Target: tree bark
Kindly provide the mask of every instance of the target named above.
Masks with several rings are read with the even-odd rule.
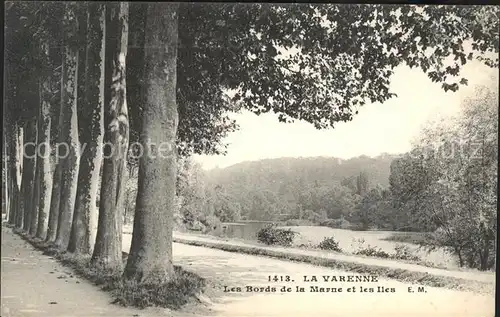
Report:
[[[6,157],[7,159],[8,177],[6,184],[9,197],[9,206],[9,210],[7,220],[8,225],[15,225],[15,205],[14,188],[17,184],[16,183],[16,170],[15,163],[16,157],[15,153],[16,143],[17,142],[16,137],[17,136],[15,123],[10,123],[8,126],[9,131],[6,131],[6,143],[8,143]]]
[[[126,176],[127,153],[129,138],[129,123],[126,96],[126,63],[128,32],[128,22],[129,4],[125,2],[114,2],[108,4],[106,11],[106,54],[105,63],[104,124],[105,128],[104,139],[106,146],[104,150],[103,172],[101,186],[98,227],[95,246],[92,258],[92,265],[106,269],[122,269],[122,217]]]
[[[81,129],[81,142],[86,145],[81,157],[76,200],[74,219],[68,251],[81,254],[91,254],[94,246],[97,226],[97,208],[96,203],[100,169],[102,161],[102,148],[104,129],[104,51],[105,5],[100,3],[90,3],[87,13],[87,41],[85,57],[86,72],[83,105],[84,109],[80,112],[82,121],[86,122],[85,129]]]
[[[178,22],[178,4],[170,3],[148,3],[145,39],[145,49],[146,101],[143,111],[143,119],[141,141],[144,147],[144,153],[140,158],[138,181],[138,191],[131,248],[124,274],[126,278],[142,282],[163,282],[173,278],[172,248],[172,240],[174,201],[176,193],[176,182],[177,172],[175,143],[178,123],[178,114],[176,102],[176,78],[177,56]]]
[[[31,212],[29,228],[28,232],[30,236],[35,236],[38,223],[38,214],[40,181],[40,171],[38,167],[40,159],[39,158],[38,153],[35,153],[36,157],[34,164],[34,178],[32,196],[32,208]],[[36,146],[37,144],[36,152],[38,152],[39,141],[40,137],[40,124],[39,120],[40,118],[39,116],[36,123],[37,125],[37,129]]]
[[[14,222],[14,215],[15,213],[12,209],[12,198],[13,176],[11,167],[14,161],[15,157],[11,155],[12,149],[14,146],[15,124],[15,119],[13,113],[13,98],[14,94],[12,82],[11,69],[8,64],[4,66],[4,78],[5,82],[4,89],[4,126],[5,132],[3,137],[4,155],[3,157],[5,166],[5,209],[7,222],[12,225]]]
[[[23,167],[21,187],[22,197],[20,200],[20,211],[23,215],[22,227],[24,232],[29,232],[33,210],[33,194],[35,173],[36,155],[36,140],[37,136],[36,127],[36,118],[31,118],[26,123],[26,132],[24,135],[23,147],[22,151],[23,159]]]
[[[55,169],[53,174],[52,183],[51,197],[50,202],[50,209],[47,232],[46,239],[47,242],[55,242],[58,227],[59,211],[61,193],[62,171],[62,162],[60,158],[58,152],[57,148],[54,154],[55,158],[54,166],[55,164]],[[61,131],[57,131],[57,139],[59,140],[62,138]],[[59,122],[62,122],[62,108],[60,110]]]
[[[66,30],[65,37],[66,41],[64,46],[65,52],[63,61],[61,106],[64,114],[62,124],[60,124],[62,132],[62,138],[67,146],[68,150],[67,156],[61,160],[62,168],[62,182],[60,198],[58,226],[55,244],[58,249],[63,250],[67,249],[69,242],[76,197],[80,156],[80,147],[78,135],[77,96],[78,62],[78,47],[75,43],[75,38],[78,31],[78,23],[73,4],[66,4],[65,13],[63,19],[63,25]]]
[[[39,123],[39,149],[37,165],[37,169],[39,176],[38,221],[35,236],[40,239],[45,240],[47,236],[48,225],[51,202],[52,184],[52,172],[50,158],[51,154],[50,147],[51,119],[51,99],[52,95],[51,86],[52,88],[50,76],[46,76],[41,84],[41,105]],[[46,50],[48,48],[44,47],[42,49]]]
[[[62,172],[63,166],[62,167],[61,153],[59,146],[64,140],[64,135],[60,129],[54,129],[54,149],[51,154],[52,158],[51,165],[53,169],[52,178],[52,185],[50,203],[50,208],[47,232],[45,241],[51,243],[55,242],[57,233],[59,216],[59,212],[61,193]],[[61,99],[58,105],[58,111],[57,122],[53,125],[60,127],[62,124],[64,117],[64,108],[62,107],[63,103]],[[62,74],[64,71],[64,66],[61,61],[61,70],[60,85],[59,89],[62,96],[63,87]],[[54,103],[54,108],[57,106]],[[61,58],[63,55],[61,51],[61,53]],[[62,154],[65,154],[66,150]]]
[[[3,184],[4,206],[5,209],[1,212],[5,214],[5,218],[8,222],[9,218],[10,192],[9,188],[10,180],[9,157],[8,153],[9,151],[9,147],[7,141],[9,139],[8,132],[10,129],[8,121],[4,118],[7,122],[5,125],[7,130],[3,137],[3,161],[2,159],[3,166],[3,170],[4,176],[2,186]]]
[[[20,198],[19,197],[21,181],[21,176],[20,139],[22,136],[22,129],[16,122],[12,122],[9,126],[9,144],[8,148],[9,152],[9,162],[9,180],[8,184],[9,188],[9,214],[8,223],[12,225],[16,225],[16,218],[19,204],[18,203]]]
[[[21,208],[21,203],[23,199],[22,194],[22,184],[23,162],[22,147],[24,136],[24,128],[18,124],[16,124],[17,129],[16,131],[17,135],[16,146],[17,146],[16,157],[15,171],[17,180],[17,186],[14,186],[13,193],[15,198],[15,211],[16,215],[15,220],[15,227],[21,230],[23,223],[24,219],[24,215]]]

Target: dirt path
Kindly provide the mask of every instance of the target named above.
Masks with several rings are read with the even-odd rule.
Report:
[[[167,310],[154,308],[145,310],[126,308],[111,304],[111,298],[97,287],[74,275],[70,269],[63,266],[55,260],[37,250],[8,228],[2,226],[1,273],[1,317],[14,317],[31,316],[35,317],[76,316],[92,317],[97,316],[114,316],[118,317],[135,316],[145,317],[150,316],[173,316],[178,317],[191,315],[174,314]]]
[[[262,317],[273,316],[317,316],[321,317],[340,316],[403,316],[407,317],[418,316],[468,316],[473,317],[494,315],[494,296],[481,295],[438,288],[426,287],[424,292],[418,292],[418,285],[411,285],[391,280],[383,279],[369,283],[329,282],[308,283],[303,281],[303,275],[314,275],[321,279],[323,275],[351,275],[347,273],[306,264],[294,263],[262,257],[227,252],[206,248],[174,243],[174,262],[214,282],[217,290],[212,294],[212,315],[233,317],[256,316]],[[265,286],[269,285],[277,287],[277,293],[246,292],[246,285],[255,286]],[[326,287],[342,288],[342,293],[315,293],[309,292],[311,285]],[[277,282],[267,283],[268,275],[289,275],[294,282],[287,283]],[[295,290],[297,286],[304,287],[305,293],[292,292],[288,293],[279,293],[280,286],[288,286]],[[123,241],[124,251],[128,252],[131,236],[125,233]],[[224,286],[242,288],[242,292],[223,293]],[[375,287],[375,293],[359,293],[359,287]],[[395,293],[377,293],[377,287],[394,288]],[[347,288],[355,286],[358,290],[354,293],[347,293]],[[412,287],[414,293],[408,293],[408,287]]]

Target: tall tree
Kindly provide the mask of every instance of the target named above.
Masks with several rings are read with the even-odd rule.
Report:
[[[9,217],[10,209],[10,189],[9,187],[11,182],[10,177],[9,162],[8,157],[9,159],[9,147],[7,143],[7,138],[10,142],[11,137],[8,136],[9,133],[6,131],[8,133],[4,133],[2,137],[3,138],[2,151],[2,199],[3,204],[2,208],[4,208],[1,214],[5,213],[5,218],[8,222],[10,215]],[[10,130],[9,126],[6,130]],[[6,119],[4,116],[4,120]]]
[[[113,3],[108,4],[106,10],[105,79],[104,108],[104,141],[107,146],[104,149],[103,173],[101,187],[97,236],[92,258],[92,264],[108,269],[122,268],[122,248],[121,244],[122,226],[122,213],[125,193],[127,154],[129,139],[129,124],[126,95],[126,61],[128,37],[128,22],[129,6],[127,2]]]
[[[369,185],[369,180],[368,176],[366,172],[361,172],[356,178],[356,194],[360,196],[365,196],[363,195],[367,194]]]
[[[63,166],[63,162],[61,158],[61,154],[59,144],[64,140],[64,136],[62,130],[56,129],[54,138],[59,142],[55,150],[54,157],[54,164],[55,166],[53,174],[52,183],[52,187],[50,203],[50,209],[46,239],[47,242],[55,242],[57,234],[59,219],[61,195],[62,177]],[[62,123],[64,116],[64,111],[62,105],[63,104],[59,104],[58,110],[58,123]],[[64,153],[66,155],[67,148]],[[61,91],[63,90],[61,85]],[[62,86],[62,80],[61,83]]]
[[[50,201],[52,189],[52,169],[50,159],[51,154],[50,145],[50,138],[52,125],[51,114],[51,109],[53,100],[52,91],[52,76],[43,77],[41,85],[41,102],[39,122],[39,154],[37,163],[37,169],[39,173],[38,212],[38,221],[36,233],[37,238],[45,240],[47,235],[48,224],[50,209]],[[46,45],[41,48],[47,56],[48,54],[49,47]]]
[[[86,38],[84,93],[83,104],[78,106],[82,108],[80,115],[81,122],[85,122],[85,128],[81,130],[80,141],[85,145],[80,162],[80,168],[78,176],[78,187],[70,243],[67,251],[85,254],[91,254],[94,246],[97,227],[97,221],[98,213],[96,204],[100,167],[101,169],[104,126],[104,45],[105,15],[106,9],[104,4],[94,3],[89,3],[87,11],[85,15],[87,27]]]
[[[40,116],[37,116],[36,125],[37,123],[37,134],[35,142],[35,154],[36,158],[34,164],[34,174],[32,196],[32,206],[31,211],[29,228],[28,232],[30,236],[35,236],[38,224],[38,215],[40,188],[40,169],[37,167],[40,163],[40,157],[38,154],[41,124],[40,123]]]
[[[178,4],[170,3],[150,3],[148,6],[145,33],[145,74],[146,100],[144,105],[141,141],[145,145],[144,152],[140,159],[138,190],[132,242],[124,276],[128,278],[143,282],[162,280],[173,277],[172,246],[173,213],[176,190],[177,167],[176,158],[176,137],[178,122],[178,114],[176,102],[178,19]]]
[[[15,121],[11,127],[11,145],[9,148],[9,157],[10,178],[11,182],[10,187],[10,191],[11,195],[10,200],[10,205],[9,224],[13,225],[17,224],[17,218],[19,213],[20,193],[21,182],[22,168],[22,160],[20,156],[20,150],[21,140],[23,136],[22,129]]]
[[[59,215],[55,245],[62,250],[66,250],[69,243],[77,189],[79,164],[80,158],[80,147],[78,133],[77,100],[78,60],[79,53],[78,48],[78,21],[76,11],[76,5],[73,3],[66,3],[63,17],[64,39],[64,52],[62,72],[61,102],[62,120],[60,124],[63,143],[67,149],[67,153],[60,163],[62,168],[60,201],[59,206]]]
[[[16,154],[16,163],[14,167],[16,175],[18,179],[17,186],[14,184],[13,194],[15,206],[15,228],[22,228],[24,216],[22,209],[22,202],[24,198],[22,189],[22,180],[24,160],[22,154],[23,150],[22,150],[24,135],[24,128],[20,124],[16,124],[16,128],[17,144],[18,151]]]
[[[24,141],[22,145],[23,167],[21,187],[22,197],[20,205],[20,211],[23,215],[22,227],[25,232],[29,232],[34,207],[33,200],[35,173],[36,156],[37,122],[36,118],[32,118],[26,122],[25,126],[26,132],[24,135]]]
[[[446,248],[458,258],[459,265],[473,267],[485,270],[494,267],[496,251],[494,235],[497,229],[496,199],[498,166],[498,93],[487,91],[476,91],[475,97],[465,101],[466,106],[463,113],[451,124],[438,123],[428,124],[414,150],[398,163],[398,168],[391,169],[391,188],[398,207],[411,211],[412,223],[423,219],[434,226],[433,231],[426,243],[430,249],[438,247]]]
[[[22,169],[22,158],[20,157],[22,134],[22,129],[17,122],[11,122],[7,127],[6,136],[7,134],[9,142],[8,151],[9,184],[7,184],[9,189],[9,213],[8,224],[15,225],[17,221],[20,199],[20,192]]]

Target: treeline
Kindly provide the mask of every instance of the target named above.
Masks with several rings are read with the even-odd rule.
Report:
[[[404,64],[421,69],[445,90],[457,91],[466,79],[447,80],[447,75],[456,75],[469,60],[478,59],[492,67],[498,67],[498,60],[483,54],[498,51],[498,28],[494,19],[498,13],[496,7],[464,8],[430,6],[419,9],[411,6],[318,5],[162,3],[91,2],[6,2],[5,28],[4,149],[7,159],[4,164],[6,208],[9,223],[17,230],[60,251],[91,257],[90,266],[123,274],[123,278],[146,283],[171,280],[174,274],[172,258],[172,234],[177,206],[195,214],[205,198],[194,189],[193,195],[178,195],[184,188],[177,161],[192,155],[225,153],[223,138],[237,126],[226,114],[244,108],[257,114],[274,111],[284,123],[302,119],[318,128],[333,127],[338,121],[350,121],[359,107],[367,103],[383,102],[395,96],[389,89],[393,68]],[[212,215],[222,220],[231,219],[233,199],[216,199],[203,221],[210,224]],[[122,262],[122,229],[125,212],[133,215],[132,242],[125,267]],[[129,171],[137,177],[136,191],[125,196]],[[273,199],[267,194],[256,193],[254,211]],[[209,197],[225,197],[225,189],[214,188]],[[286,57],[282,51],[294,47],[299,48],[294,56]],[[133,210],[125,210],[125,200],[136,201]],[[465,41],[472,43],[472,52],[467,51]],[[455,59],[448,66],[445,62],[451,55]],[[398,47],[397,51],[388,51],[386,47]],[[433,49],[432,59],[425,53]]]
[[[334,158],[284,158],[241,163],[222,169],[203,171],[199,165],[188,158],[179,171],[178,211],[179,217],[178,223],[188,228],[195,228],[209,231],[218,230],[221,222],[233,222],[241,220],[266,220],[283,221],[291,225],[322,225],[338,228],[362,230],[375,229],[411,231],[423,231],[427,229],[411,221],[407,212],[395,208],[389,182],[391,163],[399,156],[385,154],[374,158],[363,156],[346,160]]]

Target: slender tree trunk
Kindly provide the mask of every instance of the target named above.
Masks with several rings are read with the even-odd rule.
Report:
[[[6,216],[5,218],[8,223],[11,217],[10,214],[11,188],[10,163],[10,147],[13,146],[8,144],[12,141],[12,127],[11,129],[12,122],[10,118],[4,118],[5,130],[3,141],[3,165],[4,163],[3,169],[5,178],[3,179],[3,183],[5,211]],[[7,112],[5,116],[7,117]]]
[[[48,224],[51,204],[52,184],[52,169],[50,159],[51,155],[50,146],[51,120],[51,99],[52,95],[51,86],[51,79],[48,75],[41,84],[41,93],[42,103],[40,112],[39,145],[39,151],[37,169],[39,172],[39,189],[38,212],[38,221],[36,233],[37,238],[45,240],[47,236]]]
[[[172,3],[148,3],[145,37],[145,49],[146,101],[143,112],[142,141],[144,148],[144,153],[140,159],[138,182],[138,191],[131,248],[124,274],[126,278],[133,279],[141,282],[156,281],[166,281],[172,278],[173,274],[172,251],[172,240],[174,201],[176,193],[176,180],[177,176],[176,149],[175,143],[178,123],[178,115],[176,101],[176,80],[178,25],[178,4]]]
[[[84,107],[81,114],[86,123],[86,127],[82,131],[81,142],[86,145],[81,157],[75,211],[68,251],[83,254],[90,254],[94,247],[97,224],[97,210],[96,203],[100,169],[102,161],[102,149],[104,129],[104,51],[105,5],[100,3],[90,3],[87,16],[87,40],[85,61],[86,67]]]
[[[40,171],[38,167],[40,159],[37,152],[36,154],[37,157],[34,166],[35,170],[34,175],[33,189],[32,202],[32,208],[29,228],[28,232],[30,236],[35,236],[37,228],[38,222],[38,212],[40,192]],[[38,117],[37,124],[37,139],[36,144],[37,146],[36,151],[38,152],[38,148],[40,136],[40,122]]]
[[[62,171],[62,163],[61,156],[66,154],[67,149],[62,152],[58,144],[65,140],[61,130],[59,129],[54,129],[56,143],[52,154],[54,160],[52,165],[54,169],[52,177],[52,186],[50,204],[50,209],[47,232],[46,239],[47,242],[55,242],[58,227],[59,211],[61,193]],[[58,112],[57,126],[61,125],[63,121],[64,113],[62,105],[60,101]],[[63,83],[61,79],[60,89],[61,93],[63,89]],[[64,70],[62,64],[61,71],[61,75]]]
[[[64,29],[67,29],[66,35],[65,52],[63,61],[61,106],[64,114],[61,127],[64,143],[68,148],[68,156],[61,160],[62,168],[62,182],[60,198],[58,226],[55,244],[58,249],[63,250],[67,249],[69,242],[76,197],[80,156],[80,147],[78,133],[77,100],[78,58],[78,47],[73,43],[74,39],[78,32],[78,24],[75,12],[74,4],[66,4],[65,13],[63,20]]]
[[[125,2],[113,3],[108,4],[106,12],[106,51],[105,66],[104,123],[105,129],[104,140],[106,145],[104,152],[103,172],[101,186],[98,227],[95,246],[92,258],[92,264],[107,269],[122,269],[122,247],[121,243],[122,229],[122,217],[124,197],[124,192],[126,181],[126,162],[129,137],[129,124],[126,97],[126,63],[128,32],[128,20],[129,4]]]
[[[15,211],[16,215],[15,220],[15,227],[19,229],[22,228],[23,223],[24,219],[24,215],[21,208],[22,196],[22,183],[23,163],[22,147],[24,136],[24,128],[18,124],[16,124],[16,149],[17,149],[15,154],[16,158],[15,162],[15,171],[17,182],[15,187],[14,185],[13,194],[15,198]]]
[[[27,233],[29,232],[33,210],[33,194],[35,174],[36,154],[36,142],[37,134],[36,130],[37,120],[34,118],[30,118],[26,123],[26,134],[25,132],[22,152],[23,156],[23,167],[21,188],[22,198],[20,201],[21,212],[24,214],[22,228]]]
[[[4,78],[5,82],[4,87],[4,103],[3,105],[5,110],[4,125],[5,130],[3,143],[4,149],[4,155],[3,157],[5,165],[5,195],[6,219],[9,224],[13,224],[14,215],[15,213],[12,209],[12,198],[13,176],[11,167],[13,163],[14,158],[11,153],[14,146],[15,124],[15,119],[13,115],[13,100],[14,92],[12,83],[11,68],[9,65],[5,65],[4,70]]]
[[[8,154],[7,156],[8,149],[6,139],[7,141],[7,136],[4,132],[2,143],[3,148],[2,149],[3,154],[2,157],[2,196],[2,200],[3,204],[2,208],[2,214],[5,214],[5,219],[8,220],[9,214],[9,199],[8,184],[10,180],[8,169]],[[4,126],[7,126],[6,122],[4,120]],[[3,222],[3,217],[2,220]]]
[[[52,182],[52,186],[50,204],[50,210],[48,224],[46,239],[47,242],[55,242],[58,227],[59,211],[61,192],[62,170],[62,164],[59,153],[59,149],[56,148],[56,150],[54,154],[55,158],[55,163],[54,161],[55,169],[53,175]],[[58,134],[57,139],[61,139],[61,132],[59,131],[56,133]],[[62,114],[62,109],[60,111]],[[58,121],[61,122],[61,120]]]
[[[41,176],[40,173],[40,167],[43,163],[40,154],[40,145],[43,138],[42,134],[43,134],[42,128],[43,124],[42,112],[43,102],[43,95],[42,80],[38,81],[39,102],[37,118],[37,133],[36,146],[37,144],[36,152],[35,173],[33,193],[33,207],[30,222],[29,235],[35,236],[37,231],[39,214],[40,187],[41,186],[40,181]]]

